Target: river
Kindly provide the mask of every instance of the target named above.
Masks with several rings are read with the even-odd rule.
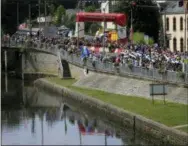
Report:
[[[79,110],[72,103],[62,99],[62,98],[37,88],[32,85],[32,81],[26,82],[16,79],[12,77],[8,77],[6,82],[6,77],[2,74],[2,84],[1,88],[2,96],[2,127],[2,145],[130,145],[134,144],[145,145],[149,145],[156,144],[156,140],[148,138],[144,138],[141,134],[137,134],[131,129],[124,128],[120,127],[115,123],[111,123],[103,117],[97,116],[86,109]]]

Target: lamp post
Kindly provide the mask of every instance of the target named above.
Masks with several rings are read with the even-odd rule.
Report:
[[[39,21],[39,37],[38,35],[39,39],[39,44],[41,44],[40,31],[41,31],[40,18],[41,18],[40,14],[41,16],[40,11],[40,6],[41,0],[38,0],[38,5],[39,17],[38,15]]]
[[[45,19],[45,26],[47,26],[46,18],[47,12],[46,4],[46,0],[44,2],[45,13],[45,17],[44,15]]]
[[[165,9],[164,16],[164,32],[163,30],[164,36],[164,47],[166,50],[166,11]]]
[[[133,33],[133,15],[132,6],[131,9],[131,39],[130,37],[131,41],[131,45],[133,42],[133,35],[132,37]]]
[[[17,2],[17,27],[19,27],[19,2]]]
[[[108,6],[109,2],[108,0],[105,5],[102,9],[104,17],[104,24],[103,28],[104,26],[103,33],[103,54],[105,51],[105,32],[106,28],[105,15],[106,7]]]
[[[28,9],[29,13],[29,26],[30,38],[31,38],[32,29],[31,31],[32,28],[31,23],[31,4],[29,2],[29,11]]]
[[[40,16],[41,18],[40,14],[41,16],[40,11],[40,6],[41,0],[38,0],[38,9],[39,15],[38,13],[39,17],[38,15],[39,19],[39,31],[41,27],[40,22]]]

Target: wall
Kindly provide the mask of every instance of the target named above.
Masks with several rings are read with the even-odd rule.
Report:
[[[171,51],[174,51],[173,44],[173,38],[176,38],[177,40],[177,50],[180,51],[180,40],[182,37],[185,42],[184,31],[185,33],[185,15],[183,14],[168,14],[167,13],[166,18],[169,18],[169,31],[166,31],[167,34],[171,34],[171,39],[169,43],[170,45],[169,47]],[[173,31],[173,20],[174,16],[176,19],[176,31]],[[180,30],[180,20],[181,16],[183,19],[183,30]],[[188,35],[186,38],[186,45],[188,41]],[[164,24],[164,14],[163,16],[163,26]],[[183,45],[183,50],[184,48],[184,43]],[[188,20],[188,17],[187,18]]]
[[[74,65],[69,64],[72,76],[72,77],[77,79],[78,81],[73,85],[80,87],[84,87],[96,89],[112,93],[126,95],[130,95],[147,98],[151,99],[151,97],[149,94],[149,85],[155,82],[144,80],[136,79],[128,77],[121,77],[119,76],[106,74],[93,72],[91,71],[87,74],[84,73],[84,69],[78,67]],[[165,96],[165,99],[173,102],[177,102],[187,104],[188,92],[188,88],[180,87],[173,85],[168,84],[168,95]],[[159,99],[163,100],[164,96],[154,96],[154,99]]]
[[[62,95],[67,98],[70,98],[74,100],[81,105],[88,105],[88,107],[92,107],[93,109],[98,110],[105,113],[110,119],[120,121],[125,126],[131,126],[135,127],[136,130],[141,131],[148,134],[158,138],[164,141],[164,142],[168,142],[172,144],[179,145],[187,145],[188,143],[188,134],[168,127],[164,125],[145,118],[141,116],[131,113],[122,109],[116,107],[110,104],[105,103],[97,99],[81,94],[77,92],[71,91],[71,90],[55,84],[51,83],[48,81],[44,79],[40,79],[34,82],[35,86],[40,87],[41,87],[46,90]]]
[[[58,74],[58,68],[59,68],[58,64],[57,57],[51,54],[49,54],[42,52],[26,52],[24,53],[25,57],[24,73],[34,73],[38,72],[41,73],[39,72],[45,73]]]

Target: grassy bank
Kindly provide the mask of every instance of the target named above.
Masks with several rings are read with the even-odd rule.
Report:
[[[185,127],[179,128],[177,128],[177,129],[188,133],[188,126]]]
[[[51,77],[53,78],[47,78],[49,81],[63,86],[82,93],[93,97],[99,99],[103,101],[117,106],[126,110],[134,113],[139,114],[145,117],[164,124],[168,126],[174,126],[186,124],[188,123],[188,105],[179,104],[177,103],[173,103],[167,102],[166,106],[165,104],[164,106],[163,101],[155,100],[155,104],[153,106],[152,101],[144,98],[140,98],[133,96],[128,96],[116,94],[109,93],[97,90],[90,89],[86,88],[76,87],[71,85],[77,81],[73,79],[62,80],[56,77]]]

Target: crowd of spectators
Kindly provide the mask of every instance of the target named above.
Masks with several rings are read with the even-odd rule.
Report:
[[[101,39],[96,38],[90,39],[85,38],[85,39],[69,38],[54,38],[46,37],[42,34],[37,33],[36,35],[25,35],[15,34],[10,37],[9,35],[4,36],[2,41],[4,42],[10,40],[14,42],[24,44],[22,43],[28,42],[33,44],[37,46],[43,45],[39,47],[50,47],[51,45],[52,50],[55,44],[60,49],[65,49],[69,54],[73,53],[80,54],[83,60],[90,59],[94,62],[98,60],[105,62],[112,62],[116,66],[127,63],[127,64],[131,64],[134,66],[138,66],[148,68],[164,68],[165,70],[178,71],[182,71],[182,68],[184,60],[188,60],[188,52],[172,52],[168,50],[161,49],[157,44],[151,46],[147,45],[139,44],[131,44],[127,43],[125,44],[121,44],[117,42],[105,42]],[[96,49],[94,48],[102,48],[102,51]]]

